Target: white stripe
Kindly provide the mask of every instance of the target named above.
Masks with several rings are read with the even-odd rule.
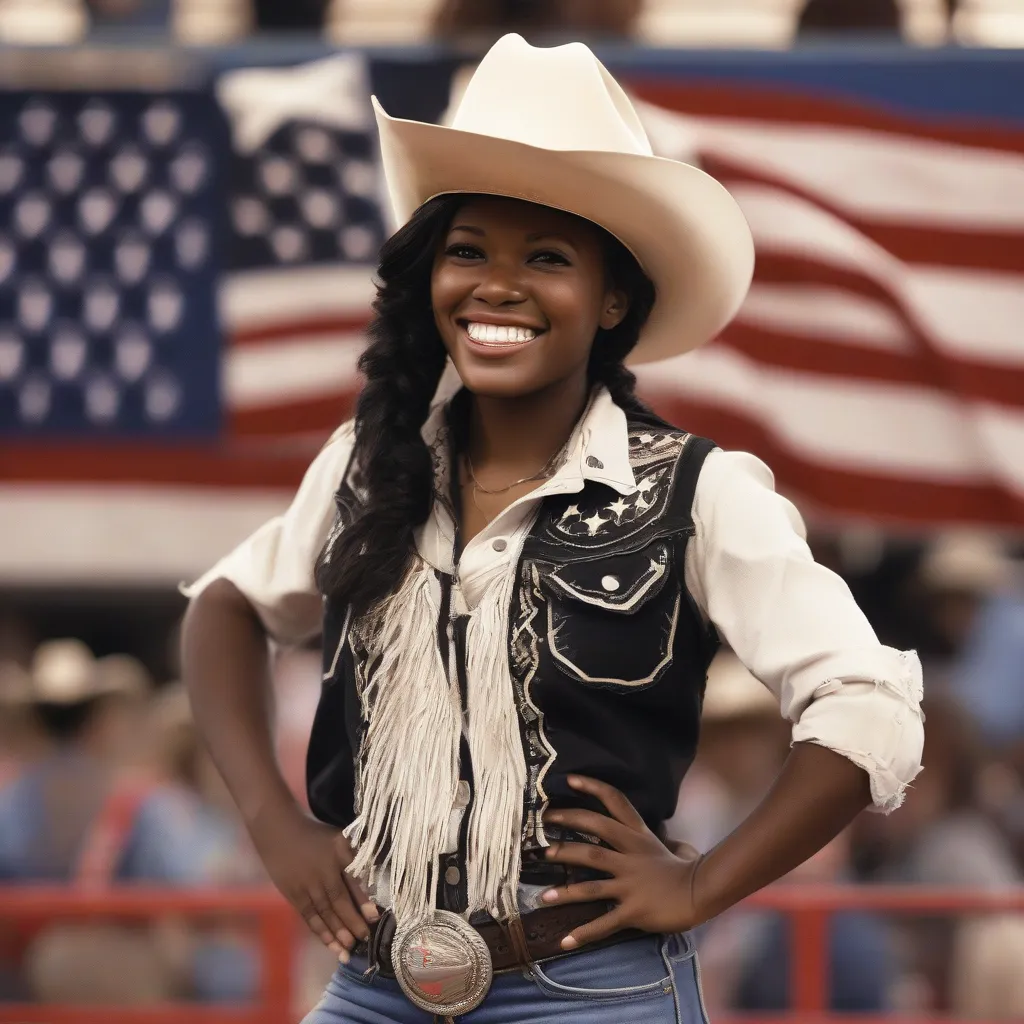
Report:
[[[0,545],[0,580],[7,584],[132,584],[172,586],[197,577],[263,523],[286,508],[291,496],[286,492],[259,492],[168,486],[122,486],[40,485],[20,483],[0,486],[0,536],[17,537],[19,542]]]
[[[780,124],[723,119],[687,119],[680,132],[680,146],[691,147],[696,133],[700,149],[710,156],[721,156],[758,172],[769,173],[818,196],[835,207],[879,221],[917,223],[940,227],[1010,231],[1024,229],[1024,155],[852,127]]]
[[[1002,446],[1024,431],[1024,412],[957,402],[936,391],[920,387],[868,381],[847,381],[805,372],[763,367],[725,346],[713,346],[658,365],[656,374],[639,367],[639,376],[647,395],[688,396],[751,416],[795,454],[813,463],[918,479],[940,480],[955,483],[981,483],[995,480],[1024,489],[1024,472],[1006,472],[1009,462],[1021,463],[1018,455]],[[976,429],[983,422],[985,431]]]
[[[862,346],[903,353],[913,351],[914,343],[901,319],[888,307],[871,299],[837,288],[796,284],[788,285],[766,284],[755,281],[737,317],[738,321],[782,333],[812,338],[824,343],[834,340],[854,342]]]
[[[1024,336],[1019,325],[1024,323],[1024,275],[979,270],[930,267],[903,263],[841,219],[804,200],[773,187],[743,184],[732,190],[750,224],[759,251],[793,255],[859,273],[878,283],[907,309],[932,341],[949,354],[974,360],[1009,361],[1024,366]],[[795,307],[790,318],[799,319],[801,314]]]
[[[361,333],[338,333],[314,336],[283,337],[271,343],[249,346],[233,346],[227,353],[224,375],[224,390],[228,405],[236,409],[258,408],[312,399],[357,386],[357,360],[365,345],[365,336]]]
[[[226,276],[220,288],[219,301],[221,319],[229,331],[261,327],[267,323],[301,317],[368,314],[375,293],[371,268],[334,265],[325,267],[308,267],[237,272]]]

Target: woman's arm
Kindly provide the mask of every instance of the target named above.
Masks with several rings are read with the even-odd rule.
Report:
[[[868,773],[840,754],[815,744],[798,743],[793,746],[780,775],[765,798],[742,823],[694,866],[692,889],[694,923],[700,923],[719,914],[752,893],[785,875],[815,854],[844,829],[872,801]]]
[[[182,626],[182,668],[197,727],[248,828],[266,818],[277,816],[297,807],[276,760],[272,735],[272,692],[268,640],[264,627],[249,602],[231,581],[218,578],[190,603]]]
[[[272,881],[301,914],[314,934],[343,960],[356,941],[368,937],[367,918],[375,917],[375,909],[346,871],[354,851],[340,831],[312,819],[303,812],[290,792],[276,759],[272,729],[272,693],[267,636],[258,615],[243,594],[228,580],[216,579],[192,600],[185,617],[182,635],[182,662],[197,729],[226,783]]]

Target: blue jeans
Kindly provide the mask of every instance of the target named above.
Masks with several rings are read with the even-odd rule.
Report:
[[[594,951],[586,950],[517,972],[498,974],[484,1002],[475,1011],[457,1018],[458,1024],[707,1024],[699,983],[699,971],[694,946],[688,935],[658,936],[651,935]],[[348,965],[340,965],[318,1006],[305,1018],[303,1024],[433,1024],[433,1016],[416,1008],[405,997],[396,981],[367,973],[367,959],[354,957]]]

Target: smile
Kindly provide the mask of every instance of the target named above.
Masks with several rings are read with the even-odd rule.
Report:
[[[534,340],[539,332],[532,328],[510,325],[501,325],[468,321],[462,325],[470,339],[479,344],[494,346],[501,346],[520,345]]]

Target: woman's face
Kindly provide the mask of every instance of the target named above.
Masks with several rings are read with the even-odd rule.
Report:
[[[565,381],[585,382],[589,354],[597,329],[616,327],[627,311],[627,296],[607,281],[600,230],[583,220],[557,210],[507,198],[482,198],[469,200],[457,210],[435,260],[432,276],[432,304],[437,328],[465,386],[475,394],[493,397],[525,397]]]

